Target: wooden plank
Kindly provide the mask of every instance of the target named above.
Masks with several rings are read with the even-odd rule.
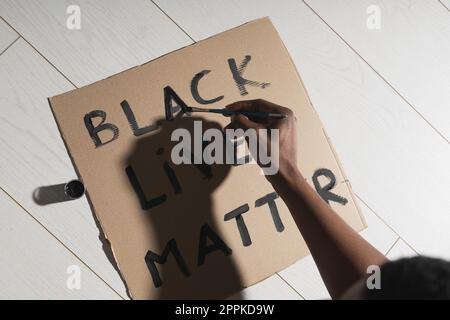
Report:
[[[40,207],[31,200],[32,191],[41,186],[61,183],[76,177],[45,98],[74,88],[23,41],[15,44],[15,51],[0,60],[1,97],[5,97],[7,105],[1,109],[0,118],[7,123],[0,130],[4,135],[0,142],[0,150],[7,155],[0,160],[1,167],[6,169],[0,173],[0,184],[61,240],[96,271],[122,295],[126,296],[124,284],[102,250],[97,228],[86,200]],[[149,1],[140,1],[134,7],[125,2],[95,1],[48,1],[40,3],[23,1],[1,1],[0,8],[3,16],[36,48],[59,69],[65,72],[77,86],[83,85],[103,78],[187,44],[192,41]],[[82,16],[81,30],[70,30],[66,28],[66,9],[69,4],[79,4]]]
[[[0,18],[0,54],[18,38],[18,34],[12,29],[2,20]]]
[[[281,278],[276,274],[252,286],[247,288],[236,294],[227,299],[231,300],[299,300],[303,298],[295,291]]]
[[[420,0],[397,1],[383,0],[340,0],[331,2],[326,0],[306,0],[307,4],[311,6],[327,23],[403,96],[407,99],[418,112],[448,140],[450,139],[450,110],[449,106],[450,96],[450,65],[449,61],[450,51],[450,21],[448,12],[438,1]],[[367,28],[367,21],[372,14],[373,5],[380,9],[380,30]]]
[[[0,241],[1,245],[0,262],[0,299],[122,299],[118,295],[53,237],[28,214],[9,198],[4,192],[0,190]],[[74,271],[67,269],[72,266],[80,269],[80,288],[69,289],[67,282],[71,283],[69,277],[75,275]]]
[[[4,19],[10,23],[17,31],[77,86],[86,85],[147,61],[193,42],[155,6],[150,0],[134,0],[131,5],[129,1],[87,0],[66,0],[38,1],[16,0],[1,0],[0,5],[0,10]],[[73,30],[67,28],[66,23],[70,15],[65,12],[70,5],[78,5],[80,9],[81,29]]]
[[[63,77],[23,40],[19,39],[4,53],[0,56],[0,94],[2,101],[0,112],[0,178],[0,186],[24,207],[52,233],[124,297],[126,297],[125,289],[122,281],[104,253],[97,228],[85,197],[79,200],[43,206],[37,204],[33,199],[33,192],[39,187],[63,183],[77,177],[61,139],[46,98],[74,88]]]
[[[446,141],[421,117],[358,56],[338,37],[303,2],[292,0],[285,1],[281,7],[278,1],[233,1],[221,2],[199,1],[189,4],[169,0],[157,2],[195,41],[261,16],[269,16],[275,24],[303,78],[313,103],[321,118],[356,193],[366,203],[390,226],[419,252],[439,256],[450,257],[450,253],[443,244],[450,242],[450,235],[447,231],[450,227],[450,202],[445,190],[450,180],[450,173],[447,166],[450,161],[450,150]]]
[[[388,253],[387,256],[390,260],[396,260],[402,258],[416,256],[417,252],[407,244],[401,239],[399,239],[399,240],[392,248]]]
[[[320,275],[319,271],[311,255],[309,255],[291,266],[280,272],[279,275],[284,279],[298,292],[307,300],[316,300],[331,299],[331,298]]]
[[[325,286],[315,263],[311,256],[308,256],[289,267],[279,273],[279,275],[291,285],[307,300],[314,299],[329,299],[331,298]],[[357,201],[366,219],[368,228],[360,232],[362,236],[382,253],[386,254],[391,247],[395,244],[399,237],[371,211],[365,204],[360,201]]]
[[[368,228],[360,232],[361,236],[370,243],[382,253],[386,254],[388,251],[397,240],[398,239],[398,235],[376,215],[373,211],[360,201],[356,201],[362,210],[367,222]]]

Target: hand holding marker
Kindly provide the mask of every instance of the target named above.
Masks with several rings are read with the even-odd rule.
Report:
[[[221,114],[225,116],[229,116],[241,114],[248,117],[258,119],[283,119],[287,117],[287,115],[282,113],[265,112],[255,111],[239,111],[231,110],[226,108],[220,109],[205,109],[194,107],[185,107],[183,111],[186,113],[199,112],[205,112],[212,113]],[[68,199],[72,200],[80,198],[84,193],[85,189],[83,183],[77,180],[73,180],[64,185],[64,192]]]
[[[226,108],[220,109],[205,109],[194,107],[184,107],[182,111],[185,113],[200,112],[205,112],[212,113],[221,114],[225,116],[229,116],[241,114],[248,117],[258,119],[283,119],[287,117],[287,115],[282,113],[265,112],[257,111],[241,111],[231,110]],[[85,188],[82,182],[78,180],[72,180],[64,185],[64,193],[68,200],[74,200],[84,196]]]
[[[197,112],[205,112],[221,114],[225,116],[229,116],[241,114],[248,117],[252,118],[261,119],[283,119],[287,117],[287,115],[286,114],[278,113],[267,112],[251,111],[238,111],[226,109],[227,108],[221,109],[205,109],[194,107],[188,107],[183,110],[183,111],[188,113]]]

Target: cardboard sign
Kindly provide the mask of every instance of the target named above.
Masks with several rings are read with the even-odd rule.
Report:
[[[235,165],[173,164],[170,155],[175,142],[171,142],[171,134],[175,128],[185,128],[194,134],[194,120],[202,120],[202,130],[209,128],[223,128],[230,120],[220,115],[210,114],[187,116],[179,112],[180,104],[218,109],[234,101],[261,98],[292,109],[298,119],[299,165],[301,171],[311,185],[354,229],[359,230],[365,226],[355,202],[350,188],[308,97],[301,80],[281,40],[267,17],[246,24],[176,51],[88,86],[51,98],[50,103],[63,138],[81,179],[85,185],[92,208],[104,234],[109,241],[119,269],[132,298],[224,298],[285,268],[309,252],[287,208],[255,164]]]

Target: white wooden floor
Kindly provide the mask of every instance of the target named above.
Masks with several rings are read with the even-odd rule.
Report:
[[[450,258],[450,148],[450,0],[199,0],[0,0],[0,298],[128,299],[122,281],[103,252],[98,230],[85,199],[41,207],[33,202],[32,193],[37,187],[61,183],[76,177],[50,111],[46,98],[90,83],[258,17],[269,16],[277,28],[302,76],[313,103],[340,157],[369,225],[361,234],[390,258],[419,254]],[[313,299],[329,297],[312,259],[308,257],[262,282],[242,291],[247,299]],[[66,8],[74,3],[81,7],[81,30],[68,30]],[[81,267],[81,289],[67,289],[67,268],[72,265]],[[374,4],[381,10],[380,30],[369,29],[366,24],[369,15],[366,9]]]

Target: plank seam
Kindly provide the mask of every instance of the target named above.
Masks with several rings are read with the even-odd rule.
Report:
[[[391,247],[386,254],[386,256],[390,253],[395,246],[395,245],[399,243],[400,240],[404,242],[413,252],[420,256],[422,255],[416,251],[418,250],[416,250],[406,241],[401,237],[399,237],[396,241]]]
[[[47,231],[49,235],[55,239],[58,242],[67,250],[79,261],[89,270],[103,282],[108,287],[121,298],[124,300],[126,299],[120,294],[110,285],[101,277],[86,263],[75,253],[69,248],[44,225],[36,218],[24,207],[15,199],[2,187],[0,187],[0,190],[18,206],[24,211],[37,223],[45,230]]]
[[[173,19],[156,3],[155,4],[154,0],[150,0],[160,11],[176,25],[179,29],[193,41],[193,43],[196,43],[196,41]]]
[[[391,226],[378,214],[377,215],[376,211],[371,208],[355,191],[354,193],[355,195],[372,213],[385,225],[396,235],[399,237],[400,237],[400,234]]]
[[[34,50],[48,63],[63,77],[75,88],[78,88],[74,83],[48,59],[33,45],[32,45],[30,41],[29,41],[10,24],[5,18],[1,17],[0,18],[2,20],[12,29],[19,35],[19,38],[21,38]]]
[[[390,225],[380,216],[359,196],[355,192],[355,196],[366,206],[371,210],[374,215],[396,235],[397,235],[399,239],[396,240],[396,241],[386,253],[385,255],[387,255],[392,248],[398,241],[400,239],[408,245],[413,251],[419,255],[421,254],[407,241]]]
[[[121,298],[126,299],[120,294],[107,282],[73,251],[61,240],[55,235],[36,218],[11,195],[4,189],[1,186],[0,189],[2,191],[13,201],[20,207],[29,215],[42,227],[55,239],[74,256],[94,274]],[[13,43],[17,42],[21,38],[48,63],[65,79],[75,88],[78,88],[73,82],[52,63],[35,47],[25,38],[7,21],[1,16],[0,19],[4,21],[10,28],[16,32],[19,36]],[[6,51],[5,49],[2,53]],[[12,46],[10,45],[8,48]]]
[[[5,52],[15,43],[22,37],[18,36],[15,40],[8,45],[5,49],[0,52],[0,56]]]
[[[290,284],[287,280],[283,278],[283,276],[278,273],[280,272],[276,272],[276,275],[291,288],[295,292],[304,300],[306,300],[304,296]]]
[[[423,255],[419,253],[413,246],[409,244],[409,242],[404,239],[405,238],[400,237],[403,242],[418,255],[422,256]]]
[[[441,0],[438,0],[438,1],[446,10],[450,12],[450,8],[445,5]]]
[[[386,257],[391,251],[395,245],[399,242],[401,238],[399,236],[396,240],[390,247],[385,254]]]
[[[332,28],[330,24],[328,24],[305,0],[301,0],[321,21],[340,39],[373,71],[377,74],[379,78],[385,82],[408,106],[412,109],[432,128],[445,142],[449,143],[450,141],[436,128],[404,97],[395,87],[388,82],[386,78],[385,78],[373,67],[368,63],[368,61],[363,58],[361,54],[352,47],[337,31]]]

